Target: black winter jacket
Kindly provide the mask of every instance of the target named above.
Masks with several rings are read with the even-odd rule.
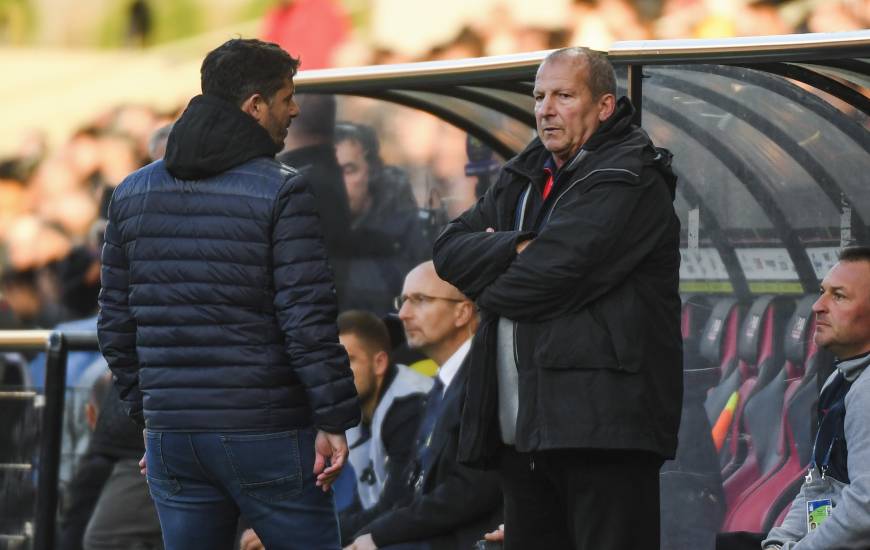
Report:
[[[438,274],[477,302],[484,316],[470,353],[472,363],[462,422],[460,461],[482,465],[490,464],[501,446],[497,416],[496,329],[499,315],[514,320],[519,374],[519,406],[515,446],[522,452],[566,448],[626,449],[651,451],[672,458],[676,448],[682,396],[682,375],[679,284],[679,221],[672,206],[676,179],[669,167],[670,153],[655,148],[644,131],[630,123],[634,108],[625,97],[618,102],[616,111],[584,145],[583,150],[557,173],[554,189],[540,209],[536,233],[514,230],[518,198],[529,185],[539,194],[544,186],[543,165],[550,154],[537,139],[505,165],[495,185],[471,209],[449,224],[435,244],[434,259]],[[515,253],[516,244],[532,235],[534,239],[521,255]]]
[[[100,345],[133,418],[144,419],[148,429],[170,431],[271,431],[310,426],[337,434],[359,423],[359,408],[348,359],[337,338],[335,292],[322,241],[318,213],[304,177],[273,159],[278,148],[255,120],[230,103],[207,95],[194,98],[170,134],[165,162],[158,161],[133,173],[114,191],[102,256],[102,285],[98,331]]]

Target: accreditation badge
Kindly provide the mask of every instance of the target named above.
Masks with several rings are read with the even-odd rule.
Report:
[[[811,500],[807,502],[807,531],[809,532],[815,529],[830,516],[832,509],[832,503],[831,499],[820,499],[816,500]]]

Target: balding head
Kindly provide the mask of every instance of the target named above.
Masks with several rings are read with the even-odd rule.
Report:
[[[413,268],[407,275],[405,281],[406,287],[410,284],[419,291],[431,296],[440,296],[453,299],[459,301],[464,301],[468,299],[454,286],[439,277],[432,261],[427,261]]]
[[[474,304],[456,288],[438,277],[433,263],[429,261],[419,265],[410,271],[405,279],[402,292],[402,306],[399,311],[399,316],[403,323],[409,347],[420,350],[441,366],[466,340],[472,336],[477,326],[477,317]]]

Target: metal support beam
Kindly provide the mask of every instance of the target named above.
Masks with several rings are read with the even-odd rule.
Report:
[[[639,126],[642,124],[643,94],[643,87],[642,83],[643,75],[643,65],[633,64],[628,65],[627,88],[627,93],[636,110],[632,121]]]
[[[63,414],[65,394],[67,359],[67,348],[63,334],[59,332],[55,332],[50,335],[46,352],[45,401],[38,472],[36,526],[34,550],[50,550],[54,549],[56,519],[58,507],[58,485]]]

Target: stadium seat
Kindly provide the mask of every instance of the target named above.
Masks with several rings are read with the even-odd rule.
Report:
[[[724,525],[725,531],[760,531],[768,511],[781,490],[777,484],[768,485],[791,458],[800,461],[789,425],[789,411],[797,391],[813,377],[804,378],[805,364],[815,356],[815,347],[812,341],[812,305],[816,297],[807,296],[800,300],[783,334],[785,362],[777,377],[757,392],[746,404],[743,417],[745,426],[751,442],[750,455],[735,475],[726,481],[726,494],[729,490],[729,508]],[[744,486],[751,477],[756,477],[750,484]],[[804,415],[809,416],[809,411],[804,411]]]
[[[758,440],[753,439],[746,416],[747,406],[754,400],[757,404],[753,409],[752,423],[763,422],[763,415],[767,404],[761,399],[756,399],[757,395],[764,391],[782,369],[784,362],[783,334],[794,309],[794,302],[791,298],[763,295],[754,301],[742,323],[738,343],[738,366],[744,379],[738,391],[738,400],[729,434],[727,454],[720,453],[723,465],[722,472],[726,501],[730,507],[738,495],[751,485],[760,475],[755,446],[769,444],[770,431],[760,426],[756,433]],[[774,414],[775,419],[780,416],[781,401]]]

